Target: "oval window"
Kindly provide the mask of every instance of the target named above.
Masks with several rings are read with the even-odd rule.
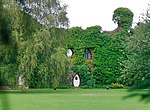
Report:
[[[71,49],[68,49],[67,52],[67,56],[70,57],[71,57],[73,53]]]

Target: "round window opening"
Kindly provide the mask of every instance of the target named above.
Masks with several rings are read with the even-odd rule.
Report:
[[[67,56],[70,57],[73,55],[73,51],[70,49],[68,49],[67,52]]]

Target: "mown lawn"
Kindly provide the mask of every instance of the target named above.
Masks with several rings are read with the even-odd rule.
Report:
[[[0,110],[150,110],[150,103],[146,103],[142,101],[138,100],[140,99],[139,97],[135,97],[126,99],[123,99],[123,97],[128,95],[129,94],[127,90],[121,89],[108,89],[110,90],[102,89],[58,89],[55,91],[51,89],[41,89],[37,90],[29,90],[24,93],[21,93],[21,91],[0,92]]]

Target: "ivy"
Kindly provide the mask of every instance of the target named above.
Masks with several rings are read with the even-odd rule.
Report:
[[[108,85],[112,83],[113,82],[120,82],[119,77],[120,79],[121,74],[122,66],[121,62],[126,58],[125,52],[123,50],[123,43],[128,33],[124,30],[120,30],[120,32],[116,33],[113,37],[107,34],[102,33],[101,28],[100,26],[93,26],[88,28],[84,30],[82,28],[78,27],[71,28],[69,31],[69,38],[72,39],[70,43],[69,41],[70,44],[68,44],[68,48],[73,48],[74,50],[74,54],[72,60],[74,61],[73,64],[75,67],[82,68],[82,65],[86,65],[87,67],[91,66],[91,61],[93,66],[87,70],[84,71],[80,69],[78,69],[78,72],[81,76],[82,82],[82,86],[88,85],[89,86],[90,85],[86,83],[93,81],[93,84],[91,84],[96,86],[101,85]],[[90,62],[83,57],[84,51],[86,48],[90,48],[94,50],[93,57]],[[92,78],[93,79],[89,78],[92,74]]]

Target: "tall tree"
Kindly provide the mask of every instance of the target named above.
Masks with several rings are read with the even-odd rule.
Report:
[[[133,14],[130,9],[121,7],[119,8],[117,8],[114,12],[112,20],[115,21],[113,22],[118,24],[118,27],[125,28],[129,29],[131,27],[133,19]]]
[[[67,75],[69,68],[69,66],[68,66],[70,62],[66,55],[65,50],[64,48],[59,47],[56,49],[56,53],[51,56],[50,59],[51,62],[49,66],[50,66],[50,69],[49,69],[51,76],[52,79],[51,80],[52,86],[55,88],[58,86],[63,75],[64,77],[66,73]],[[68,78],[66,77],[65,77],[66,79]]]
[[[16,1],[20,4],[23,10],[24,11],[29,14],[33,17],[39,22],[42,24],[43,24],[49,28],[52,27],[56,26],[57,27],[68,27],[68,23],[69,23],[68,19],[66,15],[67,15],[66,8],[67,10],[67,5],[62,3],[60,0],[14,0]]]
[[[7,1],[1,0],[0,3],[0,52],[1,50],[0,55],[0,85],[6,85],[10,84],[10,82],[13,84],[16,82],[12,79],[15,78],[16,73],[17,69],[16,58],[15,59],[16,52],[15,47],[13,45],[11,37],[11,29],[12,31],[11,22],[11,18],[9,12],[6,7],[9,7],[4,3]]]
[[[142,81],[149,79],[150,77],[150,73],[149,75],[150,69],[150,35],[149,29],[150,27],[149,23],[147,24],[140,24],[135,30],[135,31],[134,35],[129,38],[128,37],[128,41],[125,46],[128,53],[127,57],[128,57],[127,61],[125,61],[125,68],[123,72],[125,73],[124,75],[124,79],[125,83],[131,86],[136,84],[139,83],[144,82]]]
[[[0,78],[6,79],[5,82],[9,85],[13,87],[14,87],[16,82],[17,82],[17,76],[21,74],[25,76],[28,81],[29,86],[32,85],[32,87],[46,87],[50,85],[48,84],[52,84],[55,82],[53,81],[54,77],[50,74],[55,74],[55,70],[57,70],[56,72],[61,70],[56,69],[58,66],[51,68],[50,65],[53,65],[51,57],[52,55],[55,56],[57,52],[61,53],[63,52],[56,49],[59,48],[60,45],[62,48],[65,47],[65,36],[64,29],[54,28],[52,28],[48,29],[44,26],[35,21],[31,16],[21,10],[20,6],[19,6],[14,2],[11,0],[6,0],[4,1],[3,2],[5,7],[4,7],[7,11],[9,16],[11,31],[9,37],[9,38],[11,42],[6,45],[0,45],[1,52],[0,54],[0,58],[2,59],[0,63]],[[60,67],[67,67],[67,63],[58,64]],[[67,69],[62,69],[60,77],[62,76],[62,73],[65,74]],[[57,82],[59,82],[60,81],[57,75],[54,76],[57,76]],[[65,55],[64,53],[58,57],[65,56]],[[64,58],[64,62],[66,61],[65,57]],[[55,25],[55,21],[51,23],[54,23]],[[54,72],[50,72],[50,71],[50,70]],[[60,57],[59,59],[56,60],[60,60]],[[57,85],[58,83],[54,84]],[[63,59],[62,57],[61,60]]]
[[[144,20],[145,23],[140,23],[137,28],[136,26],[135,32],[128,40],[128,41],[125,45],[127,52],[128,55],[127,56],[128,59],[123,63],[125,68],[123,70],[123,76],[122,78],[125,84],[134,87],[130,90],[138,89],[149,88],[150,86],[150,30],[149,32],[150,27],[150,23]],[[150,90],[148,89],[147,93],[135,94],[137,93],[132,93],[131,96],[141,96],[141,99],[146,101],[150,101]]]
[[[9,42],[9,38],[11,31],[10,33],[11,28],[10,23],[11,25],[9,15],[7,10],[5,9],[3,5],[3,1],[1,0],[0,3],[0,42],[3,43],[8,43]]]
[[[142,19],[143,23],[138,23],[137,27],[135,28],[133,36],[129,37],[127,41],[127,43],[125,43],[125,48],[128,54],[127,56],[128,58],[124,63],[125,68],[123,72],[124,73],[123,77],[126,84],[131,86],[139,84],[140,86],[142,82],[147,82],[147,80],[150,80],[150,30],[149,32],[150,26],[150,20],[149,22],[150,14],[150,8],[148,7],[146,14],[142,14]]]
[[[150,23],[150,4],[148,4],[148,7],[145,13],[142,13],[140,17],[138,18],[140,18],[139,21],[142,22],[146,23]]]

